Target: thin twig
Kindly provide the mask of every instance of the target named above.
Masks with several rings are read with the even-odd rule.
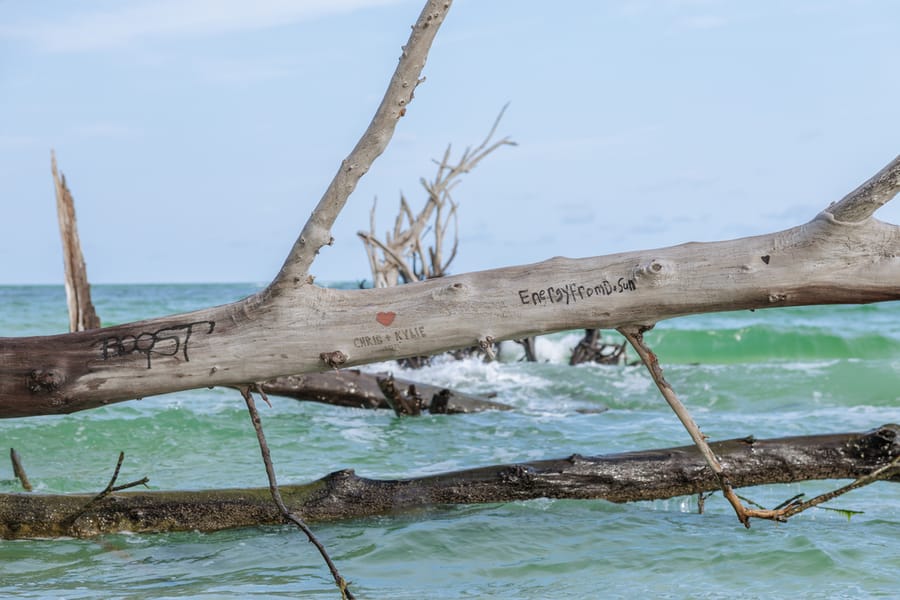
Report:
[[[240,388],[240,392],[245,400],[257,437],[265,467],[272,499],[286,520],[292,523],[305,533],[309,541],[315,546],[326,563],[340,591],[343,600],[353,600],[354,596],[349,590],[347,581],[343,578],[323,545],[301,518],[292,513],[284,503],[279,490],[272,461],[270,452],[255,403],[249,387],[245,386]],[[258,384],[253,384],[264,400],[268,403],[267,395]]]
[[[70,526],[81,516],[87,512],[90,508],[101,501],[108,496],[115,492],[146,484],[150,480],[146,476],[140,479],[124,484],[116,486],[115,484],[118,478],[121,467],[124,461],[125,453],[120,451],[116,466],[109,482],[104,489],[90,500],[78,511],[72,515],[63,520],[63,524]]]
[[[818,505],[854,490],[863,487],[881,479],[885,474],[892,470],[900,468],[900,456],[897,456],[894,460],[847,485],[832,491],[822,494],[803,503],[797,503],[787,507],[785,511],[785,518],[792,516],[810,508]]]
[[[785,508],[789,506],[797,505],[798,501],[806,494],[800,493],[784,501],[775,507],[773,510],[779,510]]]
[[[717,477],[724,496],[732,506],[739,520],[745,527],[750,528],[750,517],[772,520],[783,521],[787,518],[786,514],[793,505],[777,510],[750,509],[745,507],[735,492],[720,462],[711,449],[706,439],[687,409],[681,402],[670,385],[665,379],[657,357],[643,341],[643,334],[651,327],[624,327],[617,329],[636,350],[664,398],[680,420],[704,458]]]
[[[14,448],[10,448],[10,459],[11,459],[14,476],[18,478],[24,490],[29,492],[33,489],[22,464],[20,455]]]

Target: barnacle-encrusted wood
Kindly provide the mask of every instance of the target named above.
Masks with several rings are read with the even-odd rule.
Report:
[[[352,470],[342,470],[305,485],[281,485],[281,493],[288,508],[309,521],[355,518],[443,504],[491,503],[538,498],[601,498],[616,502],[658,499],[716,490],[718,481],[695,446],[688,446],[599,456],[578,456],[516,464],[494,465],[403,480],[375,480],[357,476]],[[214,530],[283,522],[269,495],[268,488],[192,491],[122,492],[84,509],[92,495],[0,494],[0,538],[70,535],[85,536],[121,531],[150,532],[181,530]],[[898,470],[890,466],[900,455],[900,426],[888,424],[871,431],[758,440],[747,438],[711,443],[712,449],[727,465],[736,487],[819,479],[856,479],[876,474],[879,480],[899,482]]]

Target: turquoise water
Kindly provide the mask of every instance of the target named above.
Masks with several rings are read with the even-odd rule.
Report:
[[[839,512],[815,509],[782,524],[758,522],[745,531],[718,495],[708,500],[706,513],[698,516],[695,497],[619,505],[599,501],[535,501],[477,506],[435,507],[409,513],[314,526],[359,598],[841,598],[896,597],[900,588],[900,486],[880,482],[834,501],[833,507],[864,511],[849,520]],[[580,337],[576,331],[539,339],[540,364],[516,363],[518,347],[505,346],[499,363],[447,362],[403,375],[474,392],[494,391],[516,411],[400,419],[388,413],[338,408],[278,398],[261,410],[281,483],[302,482],[348,466],[369,477],[406,477],[487,464],[688,444],[689,440],[641,367],[565,366],[568,351]],[[662,323],[647,337],[663,360],[668,378],[710,438],[767,437],[870,429],[900,419],[900,303],[860,307],[837,306],[697,316]],[[335,588],[315,551],[293,528],[262,527],[207,534],[113,535],[92,539],[0,541],[0,596],[27,598],[334,598]],[[92,492],[105,487],[119,451],[126,451],[122,481],[148,476],[154,490],[266,485],[255,437],[239,394],[214,388],[149,398],[67,416],[0,420],[0,448],[16,447],[38,492]],[[106,325],[228,302],[259,289],[252,285],[176,285],[168,286],[94,286],[94,301]],[[63,287],[0,287],[0,337],[63,332],[67,326]],[[834,487],[835,481],[744,490],[742,494],[769,507],[798,492],[813,494]],[[8,464],[0,462],[0,492],[19,491]],[[606,406],[610,411],[586,414],[580,410]]]

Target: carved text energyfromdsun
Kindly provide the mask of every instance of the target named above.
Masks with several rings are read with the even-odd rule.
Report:
[[[571,304],[589,299],[593,297],[608,296],[614,294],[631,292],[636,290],[636,284],[634,280],[621,277],[615,282],[605,280],[596,284],[586,284],[571,283],[548,287],[538,290],[522,289],[518,290],[518,297],[521,304],[539,306],[547,304]]]

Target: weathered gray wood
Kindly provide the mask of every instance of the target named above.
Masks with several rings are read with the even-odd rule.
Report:
[[[602,499],[619,502],[659,499],[715,490],[719,484],[695,446],[682,447],[590,457],[575,455],[560,459],[491,466],[404,480],[374,480],[360,477],[350,470],[338,471],[310,484],[279,486],[286,505],[307,521],[344,519],[383,514],[436,505],[504,502],[545,497],[556,498]],[[180,492],[124,492],[109,496],[72,521],[94,495],[0,494],[0,537],[12,538],[67,535],[86,536],[119,531],[150,532],[182,530],[206,531],[282,522],[266,488]],[[856,479],[900,457],[900,426],[890,424],[865,433],[850,433],[757,440],[746,438],[713,443],[712,448],[727,467],[735,487],[825,479]],[[889,481],[900,482],[900,473],[884,474]]]
[[[102,325],[90,298],[90,287],[86,272],[86,267],[79,240],[73,198],[66,182],[65,176],[58,172],[55,154],[51,152],[51,169],[56,197],[59,226],[63,252],[66,297],[69,313],[69,331],[78,331],[98,328]]]
[[[537,264],[467,274],[385,289],[333,290],[306,284],[289,290],[278,282],[257,294],[229,305],[103,329],[55,336],[0,339],[0,417],[11,417],[72,412],[126,399],[206,386],[229,385],[327,369],[332,361],[343,367],[470,346],[488,336],[501,341],[579,327],[615,328],[624,324],[651,324],[666,318],[703,312],[833,303],[860,303],[900,299],[900,227],[871,219],[853,224],[837,221],[824,212],[808,223],[782,232],[724,242],[692,243],[668,248],[581,259],[556,258]]]
[[[827,210],[836,220],[852,223],[859,223],[871,217],[877,209],[884,205],[895,196],[900,185],[900,157],[898,157],[880,171],[840,201],[830,206]]]

